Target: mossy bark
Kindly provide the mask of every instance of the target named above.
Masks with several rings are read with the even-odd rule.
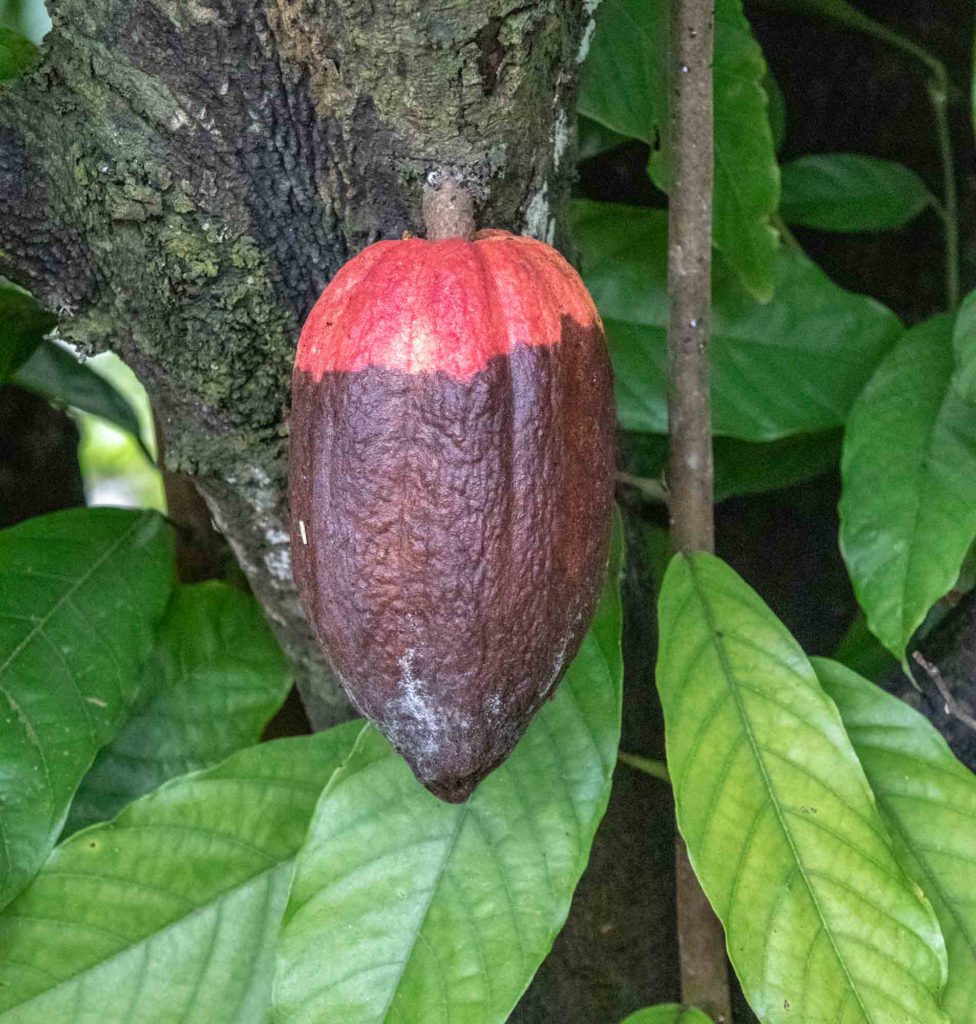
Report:
[[[298,670],[305,699],[318,726],[345,717],[348,707],[313,645],[291,581],[285,493],[289,375],[299,327],[319,292],[343,262],[370,242],[422,230],[421,193],[429,176],[449,174],[472,189],[479,223],[554,239],[572,168],[569,123],[581,47],[594,3],[581,0],[460,0],[434,8],[421,0],[143,0],[48,0],[54,25],[39,69],[0,96],[0,272],[25,285],[60,315],[61,334],[87,350],[113,348],[144,380],[162,420],[169,467],[193,474]]]

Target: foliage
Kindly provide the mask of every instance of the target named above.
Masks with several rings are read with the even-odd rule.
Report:
[[[125,397],[105,379],[67,349],[53,342],[42,342],[12,376],[12,382],[53,401],[101,418],[129,433],[137,440],[147,457],[151,458],[140,437],[140,426],[137,414]]]
[[[17,286],[0,278],[0,383],[8,381],[41,343],[43,336],[57,324],[56,317],[42,309],[29,294]]]
[[[592,839],[607,802],[619,737],[621,686],[619,574],[622,554],[619,528],[607,583],[592,628],[553,701],[541,710],[511,758],[483,782],[465,805],[445,805],[418,786],[405,764],[372,727],[365,729],[352,753],[324,791],[299,858],[279,943],[275,995],[275,1021],[310,1024],[329,1019],[358,1022],[413,1020],[486,1024],[505,1021],[565,921],[571,896],[585,866]]]
[[[776,286],[774,265],[778,237],[770,222],[778,202],[779,180],[764,88],[766,66],[742,10],[741,0],[720,0],[716,3],[715,96],[715,241],[748,292],[762,303],[770,299]],[[648,171],[658,186],[667,190],[673,142],[669,130],[667,68],[669,5],[666,0],[604,0],[584,70],[580,109],[588,118],[627,138],[641,139],[654,147]]]
[[[693,867],[727,932],[729,955],[751,1004],[763,1022],[905,1019],[948,1024],[938,1005],[947,974],[945,942],[931,906],[900,865],[858,758],[836,710],[799,646],[753,590],[719,559],[700,554],[675,557],[662,585],[659,610],[661,636],[657,675],[667,728],[669,770],[672,777],[678,821]]]
[[[290,672],[256,602],[244,593],[217,581],[178,588],[156,633],[154,647],[142,669],[141,697],[121,731],[100,751],[74,799],[66,828],[68,834],[86,825],[113,817],[126,803],[152,791],[171,778],[215,765],[236,751],[258,742],[263,728],[282,703],[290,683]]]
[[[684,1008],[676,1004],[668,1004],[645,1008],[629,1016],[620,1024],[711,1024],[710,1019],[698,1010]]]
[[[29,69],[36,61],[38,54],[38,50],[31,41],[10,29],[0,26],[0,85],[7,81],[15,79]]]
[[[914,172],[900,164],[853,154],[820,154],[793,160],[782,167],[781,215],[787,223],[840,232],[868,232],[900,228],[934,202],[922,180]]]
[[[928,721],[906,705],[839,664],[822,659],[812,659],[819,680],[840,711],[846,729],[877,800],[878,808],[893,840],[896,854],[910,875],[931,900],[948,948],[948,978],[941,1003],[952,1022],[971,1021],[976,1003],[976,910],[972,898],[976,877],[976,776],[955,759],[945,742]]]
[[[172,583],[172,538],[166,523],[153,513],[103,509],[55,513],[0,532],[0,686],[7,712],[0,720],[0,773],[4,787],[0,816],[3,855],[0,861],[0,905],[5,904],[25,886],[51,849],[65,819],[72,796],[99,749],[118,732],[138,696],[141,665],[149,651],[153,627],[163,612]]]
[[[0,1022],[22,1024],[100,1020],[104,1024],[190,1019],[216,1024],[258,1024],[267,1020],[273,964],[273,942],[287,897],[290,873],[320,791],[349,750],[358,728],[354,723],[311,737],[294,738],[244,749],[216,768],[175,780],[127,808],[114,821],[79,832],[58,848],[28,890],[0,916]]]
[[[976,536],[976,415],[955,387],[951,316],[939,316],[907,331],[897,346],[880,364],[853,408],[846,430],[842,468],[844,486],[841,499],[841,547],[871,630],[896,657],[902,657],[907,643],[932,606],[956,581],[965,555]]]
[[[713,278],[712,369],[713,427],[717,434],[753,441],[770,440],[798,433],[823,430],[843,424],[855,398],[902,329],[896,317],[876,301],[841,290],[800,252],[783,246],[774,259],[775,297],[765,306],[749,296],[718,254]],[[625,429],[664,433],[667,425],[667,315],[666,213],[618,205],[579,202],[574,209],[575,238],[581,254],[582,273],[604,319],[614,364],[619,418]]]

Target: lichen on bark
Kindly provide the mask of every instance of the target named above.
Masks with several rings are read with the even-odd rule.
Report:
[[[323,725],[347,715],[347,706],[314,647],[291,583],[285,494],[289,376],[299,326],[322,288],[346,259],[374,240],[422,230],[421,193],[431,171],[450,172],[474,191],[479,224],[551,235],[570,185],[566,138],[580,47],[593,5],[578,0],[429,4],[380,0],[49,0],[53,24],[40,68],[0,96],[0,272],[30,288],[61,317],[61,335],[89,351],[112,347],[129,362],[147,385],[164,428],[168,463],[196,478],[293,661],[316,724]]]

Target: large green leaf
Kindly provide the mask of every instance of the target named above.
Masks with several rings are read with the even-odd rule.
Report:
[[[666,724],[667,751],[679,826],[701,884],[726,929],[729,954],[750,1003],[764,1024],[910,1024],[948,1024],[937,1003],[946,975],[946,951],[933,910],[900,866],[862,770],[836,711],[799,646],[759,597],[734,571],[712,555],[674,557],[660,595],[660,645],[657,673]]]
[[[256,601],[251,596],[224,583],[215,581],[179,588],[157,634],[155,647],[144,669],[141,702],[120,733],[101,751],[74,797],[65,833],[114,816],[125,804],[153,790],[172,777],[212,766],[236,751],[257,742],[266,723],[282,703],[290,683],[289,669]]]
[[[900,228],[932,204],[933,198],[922,180],[909,168],[894,162],[856,154],[837,153],[805,156],[782,165],[781,215],[787,223],[837,232],[869,232]]]
[[[852,410],[846,430],[842,461],[841,548],[857,594],[873,632],[896,657],[903,657],[906,644],[932,605],[954,585],[967,551],[976,536],[976,414],[951,385],[953,371],[952,318],[940,315],[910,330],[878,368]]]
[[[953,1024],[976,1023],[976,794],[976,776],[954,757],[941,735],[921,714],[837,662],[817,658],[812,660],[822,685],[838,707],[855,750],[861,762],[904,865],[932,902],[947,943],[949,972],[942,1003]]]
[[[956,370],[953,382],[955,388],[971,405],[976,406],[976,290],[964,297],[957,314],[953,334],[953,342],[956,359]]]
[[[543,707],[509,760],[481,783],[466,805],[447,805],[428,794],[375,729],[365,731],[349,761],[334,776],[322,798],[297,865],[279,945],[275,991],[276,1021],[298,1024],[422,1021],[427,1024],[491,1024],[505,1020],[548,950],[567,915],[573,891],[586,864],[594,833],[606,806],[619,738],[621,686],[619,571],[619,528],[609,576],[595,620],[554,699]]]
[[[41,344],[17,371],[13,378],[13,382],[46,398],[100,417],[133,435],[146,455],[151,458],[141,438],[138,416],[124,396],[120,394],[110,382],[65,348],[54,342],[46,342]]]
[[[712,1024],[711,1019],[699,1010],[686,1008],[676,1004],[664,1004],[642,1009],[628,1016],[621,1024]]]
[[[875,300],[841,290],[799,252],[784,246],[776,260],[776,296],[765,306],[746,295],[722,258],[716,258],[713,279],[712,339],[710,349],[714,431],[747,440],[771,440],[795,433],[820,431],[843,423],[854,400],[902,328],[895,316]],[[575,241],[581,253],[583,276],[605,321],[615,372],[618,415],[625,430],[667,432],[667,215],[662,211],[584,201],[574,204]]]
[[[138,694],[141,664],[150,651],[153,627],[162,614],[172,586],[172,534],[164,520],[156,514],[112,509],[81,509],[44,516],[0,532],[0,906],[5,904],[27,883],[48,854],[62,828],[72,795],[99,749],[117,732]]]
[[[215,769],[178,779],[126,808],[114,821],[86,829],[59,846],[29,888],[0,917],[0,1021],[11,1024],[261,1024],[268,1021],[274,940],[285,903],[294,859],[323,786],[351,747],[362,725],[356,721],[314,736],[282,740],[243,750]]]
[[[715,6],[714,110],[715,132],[714,240],[751,294],[765,302],[773,295],[777,235],[769,222],[779,200],[779,177],[763,85],[767,66],[742,10],[741,0],[718,0]],[[666,0],[603,0],[597,13],[595,32],[583,70],[580,110],[584,115],[627,137],[640,139],[661,150],[652,158],[652,172],[658,186],[667,189],[672,152],[668,111],[668,84],[667,80],[669,4]]]
[[[45,334],[54,328],[57,322],[56,318],[41,308],[29,293],[0,277],[0,383],[7,381],[21,365],[41,343]]]

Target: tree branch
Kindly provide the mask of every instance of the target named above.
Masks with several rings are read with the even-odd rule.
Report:
[[[678,552],[714,550],[713,477],[708,354],[710,302],[713,154],[712,52],[713,48],[713,5],[711,0],[672,0],[670,63],[673,137],[675,141],[674,178],[669,207],[669,423],[671,452],[668,481],[673,545]],[[732,1020],[723,931],[694,875],[684,843],[679,836],[676,848],[676,892],[682,1002],[706,1011],[718,1024]]]
[[[423,0],[363,4],[353,0],[151,0],[135,5],[102,0],[50,0],[53,27],[40,68],[2,96],[0,122],[0,272],[25,285],[61,316],[60,333],[86,351],[112,347],[144,380],[163,424],[169,468],[193,474],[298,671],[304,697],[320,727],[351,713],[308,631],[291,579],[286,507],[287,406],[291,365],[300,325],[325,284],[343,262],[370,242],[421,230],[421,192],[431,172],[448,173],[464,183],[477,201],[479,223],[554,238],[572,170],[570,127],[580,45],[588,17],[580,0],[493,0],[431,9]]]
[[[914,673],[916,682],[912,684],[899,665],[881,682],[882,686],[925,714],[944,736],[958,758],[976,771],[976,734],[970,724],[976,715],[976,589],[964,594],[939,623],[922,639],[918,650],[912,652],[912,661],[922,669]]]

